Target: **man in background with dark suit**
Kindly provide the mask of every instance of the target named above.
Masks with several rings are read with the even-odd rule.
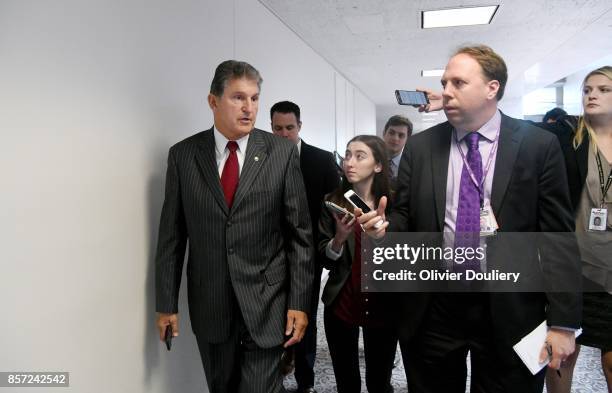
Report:
[[[157,325],[162,341],[166,329],[171,326],[175,337],[179,334],[178,297],[186,246],[189,240],[187,277],[190,319],[198,344],[210,393],[275,393],[284,391],[279,364],[283,348],[299,342],[303,337],[311,304],[311,290],[314,269],[310,218],[299,163],[298,150],[294,144],[254,128],[262,80],[257,70],[247,63],[229,60],[217,66],[207,101],[214,115],[214,126],[174,145],[169,152],[165,197],[161,216],[156,263],[156,295]]]
[[[384,127],[383,134],[383,139],[387,148],[392,178],[392,188],[396,188],[396,183],[401,156],[405,145],[412,134],[413,130],[413,125],[409,118],[400,115],[394,115],[389,118]]]
[[[315,242],[318,237],[318,223],[322,207],[324,196],[339,186],[339,178],[333,155],[328,152],[305,143],[299,135],[302,125],[299,106],[289,101],[281,101],[273,105],[270,111],[272,129],[273,133],[289,140],[297,145],[300,158],[300,164],[306,188],[306,193]],[[298,344],[294,346],[295,356],[295,376],[298,386],[298,393],[316,393],[314,386],[314,367],[316,352],[316,318],[319,299],[319,293],[322,267],[321,263],[316,262],[316,269],[313,282],[313,289],[309,313],[310,321],[303,340]]]
[[[433,232],[456,235],[455,247],[465,234],[476,241],[475,248],[481,244],[483,214],[496,217],[500,232],[526,232],[524,239],[532,232],[561,232],[573,236],[574,224],[562,152],[554,136],[527,123],[504,115],[498,110],[498,101],[502,98],[507,78],[507,69],[504,60],[488,46],[461,47],[449,61],[442,77],[443,95],[429,94],[431,105],[424,110],[444,109],[448,121],[413,136],[405,147],[398,178],[398,197],[387,222],[377,228],[373,225],[384,218],[385,201],[381,200],[378,210],[358,218],[372,237],[380,238],[387,232]],[[536,292],[401,293],[397,295],[397,312],[400,341],[410,392],[421,393],[465,392],[467,355],[469,350],[471,362],[471,391],[492,393],[513,392],[542,393],[545,371],[532,375],[511,347],[545,320],[549,330],[539,350],[540,361],[550,356],[550,367],[556,369],[574,351],[575,333],[581,322],[581,295],[567,286],[554,291]],[[502,260],[510,267],[523,263],[543,271],[544,279],[573,284],[580,275],[579,260],[575,243],[552,244],[545,250],[535,248],[533,243],[525,242],[523,250],[499,251],[501,240],[492,238],[486,249],[487,263]],[[484,266],[471,260],[453,268],[480,271]],[[523,261],[514,255],[514,251],[520,251],[531,257]]]

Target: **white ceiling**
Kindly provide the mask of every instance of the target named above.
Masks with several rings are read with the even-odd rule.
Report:
[[[379,126],[390,114],[401,113],[408,114],[418,129],[443,120],[443,113],[425,121],[414,109],[397,106],[394,95],[394,89],[412,90],[417,87],[439,88],[439,78],[426,78],[419,76],[422,69],[444,68],[449,55],[458,47],[464,44],[482,43],[491,46],[505,59],[509,69],[509,82],[506,95],[501,103],[503,110],[519,116],[521,109],[520,98],[523,94],[556,81],[612,53],[612,0],[535,0],[492,1],[474,0],[467,3],[450,0],[259,0],[273,13],[376,104]],[[490,25],[420,29],[421,11],[454,7],[496,4],[500,6]]]

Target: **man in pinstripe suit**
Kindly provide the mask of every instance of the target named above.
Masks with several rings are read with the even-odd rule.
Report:
[[[189,239],[187,275],[189,309],[192,327],[196,336],[210,392],[283,392],[279,361],[283,348],[301,341],[306,327],[313,277],[311,226],[297,149],[291,142],[254,128],[262,79],[257,70],[247,63],[230,60],[222,63],[216,69],[208,100],[214,115],[214,127],[177,143],[169,151],[165,198],[161,218],[156,261],[156,293],[157,325],[162,339],[167,326],[171,324],[174,336],[178,335],[178,295],[186,244]]]

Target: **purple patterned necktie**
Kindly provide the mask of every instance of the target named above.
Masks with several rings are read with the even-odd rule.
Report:
[[[470,176],[470,174],[464,162],[461,177],[455,235],[455,247],[471,247],[475,249],[480,246],[480,196],[479,191]],[[466,157],[466,162],[470,167],[477,183],[481,185],[483,176],[482,159],[478,149],[479,135],[477,132],[470,132],[464,138],[468,147],[468,151]],[[480,272],[480,261],[475,258],[467,258],[463,264],[454,266],[456,271],[474,270]]]

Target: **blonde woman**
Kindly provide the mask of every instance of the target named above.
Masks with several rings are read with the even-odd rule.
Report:
[[[576,219],[576,233],[581,253],[584,288],[583,333],[577,343],[601,349],[602,369],[608,385],[608,391],[612,393],[612,66],[604,66],[589,73],[585,78],[583,84],[583,116],[577,117],[567,116],[546,127],[557,135],[564,151],[571,197]],[[547,390],[551,393],[570,393],[573,369],[581,346],[577,345],[574,354],[569,357],[561,372],[561,378],[554,372],[549,371],[547,375]]]

